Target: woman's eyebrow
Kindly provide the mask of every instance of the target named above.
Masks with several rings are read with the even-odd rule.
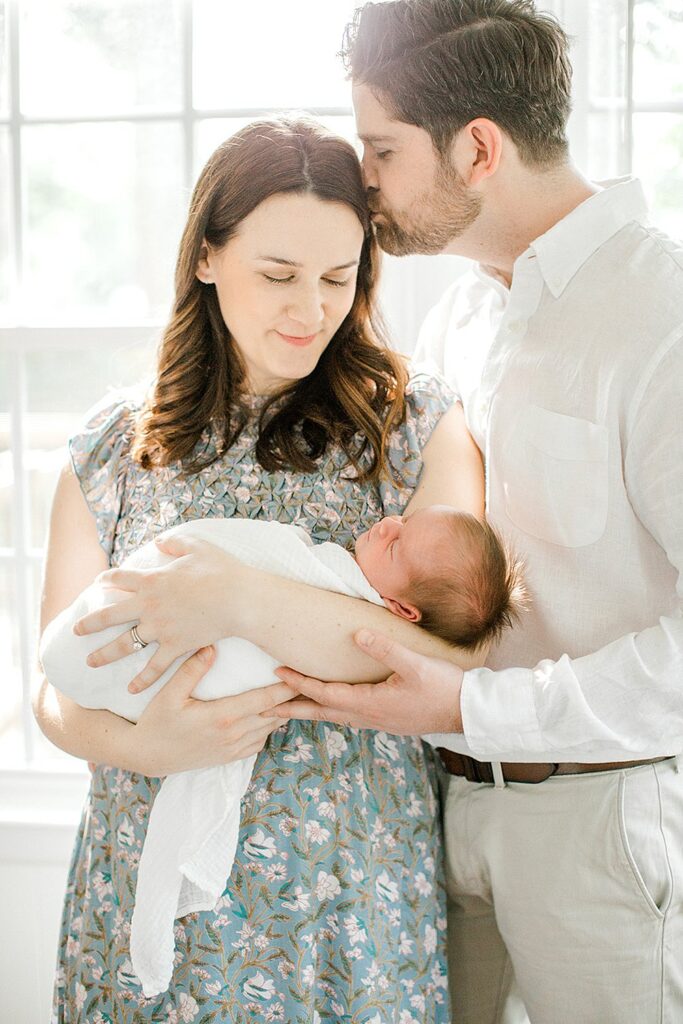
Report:
[[[275,263],[279,265],[287,266],[297,268],[301,268],[301,264],[294,261],[279,257],[268,255],[263,255],[255,257],[255,258],[263,261]],[[359,261],[360,260],[356,259],[329,269],[331,270],[329,272],[344,270],[358,265]]]

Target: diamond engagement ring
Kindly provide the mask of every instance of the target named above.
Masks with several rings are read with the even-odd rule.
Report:
[[[137,631],[137,628],[134,624],[130,631],[133,643],[133,651],[138,652],[145,648],[148,644],[141,639]]]

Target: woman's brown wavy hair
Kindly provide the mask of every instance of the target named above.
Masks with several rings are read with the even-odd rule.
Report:
[[[132,454],[145,469],[181,460],[185,473],[194,473],[216,461],[232,445],[245,425],[247,413],[241,397],[246,380],[244,363],[222,317],[214,285],[200,283],[195,274],[204,240],[218,250],[230,240],[241,222],[267,197],[282,193],[310,194],[322,200],[345,203],[354,210],[365,232],[352,308],[309,376],[287,384],[268,397],[260,414],[256,455],[265,470],[288,468],[310,473],[331,442],[339,443],[360,481],[378,481],[385,468],[388,434],[404,419],[406,374],[404,360],[386,346],[374,307],[380,253],[371,228],[359,163],[352,146],[306,117],[254,121],[220,145],[202,171],[193,194],[176,267],[174,308],[160,345],[154,386],[138,418]],[[212,432],[216,449],[208,444]]]

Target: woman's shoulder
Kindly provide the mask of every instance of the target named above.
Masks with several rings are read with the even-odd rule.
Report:
[[[116,444],[118,440],[133,433],[136,420],[144,400],[144,392],[139,388],[131,388],[124,391],[109,392],[88,409],[84,415],[80,426],[69,441],[79,440],[82,445],[99,446],[103,444]]]
[[[454,404],[456,397],[446,382],[436,374],[421,371],[412,373],[406,387],[406,413],[403,423],[393,431],[388,440],[388,458],[389,478],[384,481],[380,488],[385,515],[402,511],[419,481],[423,466],[422,453],[440,419]]]
[[[144,402],[145,388],[141,385],[123,390],[107,393],[84,414],[80,425],[69,439],[68,448],[77,473],[80,467],[92,469],[108,464],[114,455],[120,458],[128,453],[135,430],[136,421]]]
[[[68,446],[70,461],[87,504],[95,518],[102,547],[110,555],[115,525],[119,514],[130,459],[129,455],[137,417],[144,401],[144,391],[136,388],[106,395],[86,412],[80,427],[69,439]]]
[[[451,408],[456,400],[455,394],[445,380],[437,374],[422,369],[411,373],[406,389],[406,415],[403,432],[410,437],[418,450],[423,448],[442,415]]]

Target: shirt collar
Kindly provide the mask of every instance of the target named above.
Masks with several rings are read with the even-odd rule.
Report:
[[[646,220],[647,208],[641,184],[637,179],[626,177],[597,183],[601,187],[600,191],[591,196],[531,244],[529,249],[518,260],[528,260],[531,252],[537,257],[539,269],[550,292],[557,298],[587,259],[629,222]]]

